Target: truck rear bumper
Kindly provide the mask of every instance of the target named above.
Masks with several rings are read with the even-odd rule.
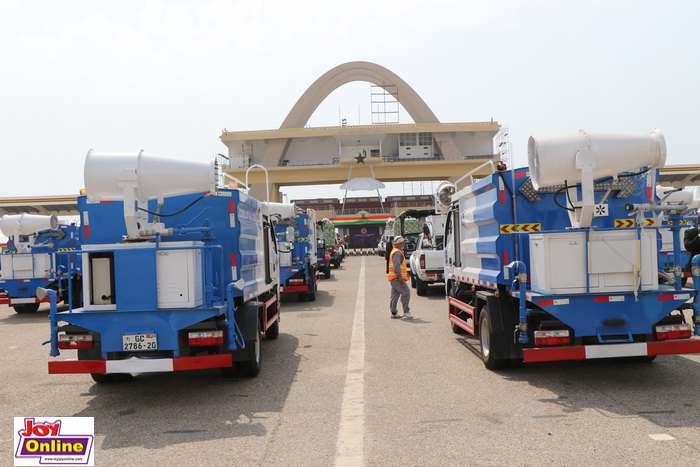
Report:
[[[539,362],[548,361],[592,359],[626,357],[683,354],[700,353],[700,339],[686,339],[684,340],[663,341],[655,342],[576,346],[554,347],[548,348],[546,347],[523,349],[523,356],[524,362]]]
[[[429,282],[444,282],[443,271],[439,270],[427,270],[422,272],[416,276],[424,281]]]
[[[286,286],[282,287],[282,292],[292,292],[309,291],[309,286],[307,285],[297,285],[293,286]]]
[[[20,298],[9,298],[0,296],[0,305],[14,305],[23,304],[36,303],[49,302],[49,298],[47,296],[45,299],[41,300],[36,297]]]
[[[97,373],[103,374],[118,373],[132,373],[169,372],[211,368],[228,367],[232,365],[232,356],[228,354],[158,359],[144,359],[134,358],[123,360],[89,360],[53,361],[48,363],[49,374]]]

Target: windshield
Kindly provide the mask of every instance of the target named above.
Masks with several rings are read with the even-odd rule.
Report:
[[[416,245],[420,234],[418,233],[412,233],[404,235],[406,242],[406,244],[405,249],[411,251],[415,250],[416,249]]]

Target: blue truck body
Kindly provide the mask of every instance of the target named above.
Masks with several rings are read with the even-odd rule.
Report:
[[[626,174],[617,179],[598,180],[595,185],[596,213],[590,228],[571,228],[569,215],[564,208],[567,193],[559,187],[534,188],[527,168],[496,171],[454,194],[446,229],[445,251],[449,317],[454,333],[468,332],[480,336],[483,360],[487,367],[494,369],[513,363],[590,358],[627,357],[650,360],[661,353],[700,353],[700,340],[691,337],[692,326],[678,310],[697,297],[696,289],[682,287],[678,276],[670,283],[658,279],[661,237],[653,221],[655,213],[648,211],[631,218],[630,208],[654,203],[648,172]],[[664,255],[666,269],[688,260],[677,241],[672,255]],[[682,213],[669,214],[671,221],[682,218]],[[698,334],[698,315],[694,317]]]
[[[280,315],[278,296],[279,271],[273,225],[264,213],[263,204],[239,190],[221,190],[167,197],[157,209],[155,201],[148,202],[149,222],[162,222],[159,232],[141,241],[125,241],[124,202],[91,202],[84,195],[78,199],[81,221],[82,248],[72,255],[83,260],[85,281],[83,306],[59,313],[52,312],[52,356],[57,356],[61,349],[77,349],[78,361],[50,361],[49,373],[90,373],[97,382],[104,383],[129,374],[211,368],[221,368],[225,375],[242,374],[256,376],[261,368],[260,340],[263,332],[268,339],[277,338]]]
[[[13,237],[8,240],[7,250],[0,254],[0,288],[4,290],[0,303],[10,305],[17,313],[31,313],[37,311],[41,302],[48,302],[47,298],[40,299],[36,295],[37,287],[55,290],[59,301],[71,302],[70,296],[76,306],[80,301],[82,281],[81,260],[68,253],[80,248],[80,239],[79,228],[74,225],[63,225],[59,224],[56,229],[43,230],[36,233],[29,241],[29,251],[18,251]],[[68,275],[69,262],[71,271]]]
[[[315,213],[312,209],[307,211],[296,211],[294,218],[284,218],[274,225],[280,252],[280,284],[282,292],[296,293],[299,300],[315,301],[316,297],[317,286],[320,272],[318,268]]]

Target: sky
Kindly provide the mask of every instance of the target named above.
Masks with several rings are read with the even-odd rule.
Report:
[[[319,76],[337,65],[354,60],[375,62],[399,75],[421,96],[441,122],[496,121],[508,127],[513,166],[527,165],[527,137],[586,131],[644,133],[661,127],[668,147],[667,164],[700,164],[696,136],[700,110],[700,26],[700,2],[689,0],[526,0],[337,1],[327,0],[202,0],[192,1],[0,0],[0,198],[76,194],[83,186],[83,164],[87,150],[136,152],[142,149],[152,153],[205,161],[227,150],[219,138],[223,129],[238,131],[278,128],[298,98]],[[309,126],[334,126],[344,117],[349,125],[371,123],[370,86],[364,82],[345,85],[330,95],[309,119]],[[337,186],[319,190],[287,193],[290,198],[343,197]],[[420,187],[401,185],[391,189],[416,194]],[[399,122],[412,123],[404,111]],[[355,197],[374,193],[354,192]]]

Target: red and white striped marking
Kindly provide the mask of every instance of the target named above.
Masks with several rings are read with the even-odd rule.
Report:
[[[659,301],[682,300],[686,300],[686,301],[690,299],[690,294],[686,293],[683,294],[671,294],[659,295],[658,298]]]
[[[123,360],[103,360],[81,361],[76,360],[66,361],[52,361],[48,363],[49,374],[99,373],[103,374],[118,373],[136,373],[181,371],[199,369],[227,367],[232,365],[232,356],[227,354],[190,357],[184,357],[160,359],[144,359],[134,358]]]
[[[594,302],[598,303],[611,302],[621,302],[625,301],[625,296],[621,295],[617,296],[598,296],[594,297]]]
[[[657,342],[595,345],[523,349],[524,362],[536,362],[566,360],[575,360],[609,358],[663,355],[681,354],[700,353],[700,339],[681,340]]]
[[[486,281],[478,279],[476,276],[467,276],[455,275],[454,278],[459,281],[464,282],[470,283],[475,285],[479,285],[492,288],[497,288],[497,284],[493,282]]]
[[[499,182],[499,199],[501,204],[506,204],[506,198],[505,189],[503,181],[504,180],[500,177],[498,178]]]
[[[42,303],[50,301],[49,297],[45,297],[45,298],[41,300],[36,297],[22,298],[14,298],[10,299],[5,296],[0,296],[0,304],[7,305],[13,305],[35,303]]]
[[[548,300],[541,300],[536,304],[539,306],[548,306],[563,305],[567,305],[571,302],[570,301],[569,299],[552,299]]]

